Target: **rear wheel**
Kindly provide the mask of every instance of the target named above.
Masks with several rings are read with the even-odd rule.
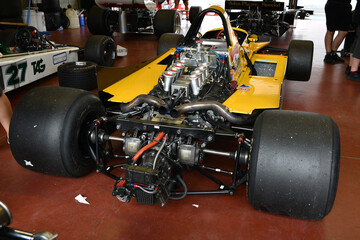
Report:
[[[116,58],[116,45],[114,41],[111,37],[102,35],[96,35],[89,37],[89,38],[86,43],[85,47],[84,56],[87,61],[91,61],[97,63],[98,65],[105,66],[113,66],[115,62]]]
[[[113,32],[111,28],[109,20],[110,20],[110,11],[108,10],[102,9],[96,6],[95,6],[90,9],[87,20],[87,25],[90,32],[94,35],[104,35],[111,36]]]
[[[284,215],[295,218],[314,220],[320,220],[330,212],[335,198],[338,180],[340,159],[340,139],[337,125],[330,117],[318,114],[292,111],[266,111],[257,118],[254,126],[253,143],[249,164],[248,183],[248,198],[252,206],[256,209],[274,214]]]
[[[58,29],[61,25],[62,24],[61,15],[60,11],[58,12],[45,12],[45,17],[46,29],[49,31],[53,31]]]
[[[10,145],[13,156],[20,165],[28,169],[38,172],[57,176],[74,177],[80,177],[90,172],[93,168],[95,164],[90,155],[88,137],[88,128],[94,120],[105,114],[105,110],[99,98],[93,93],[77,89],[67,88],[52,86],[35,88],[28,93],[21,100],[14,111],[10,126]]]
[[[289,45],[288,52],[288,59],[286,71],[286,77],[288,80],[307,81],[310,79],[311,71],[312,70],[313,52],[314,45],[312,41],[296,40],[292,40]]]
[[[182,34],[166,33],[162,35],[159,40],[157,50],[157,55],[160,55],[164,53],[170,49],[176,47],[184,40],[184,36]]]
[[[155,13],[153,28],[154,26],[154,33],[159,39],[161,35],[165,33],[175,33],[179,34],[181,29],[181,18],[179,13],[175,10],[167,10],[161,9],[163,10],[158,10],[156,14]]]
[[[42,3],[40,4],[39,5],[39,10],[45,12],[51,12],[60,11],[61,9],[59,0],[45,0],[40,2]]]
[[[192,6],[189,11],[189,19],[190,23],[194,23],[193,22],[197,16],[202,10],[202,7],[198,6]]]

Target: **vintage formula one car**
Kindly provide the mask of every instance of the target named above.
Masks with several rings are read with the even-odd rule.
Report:
[[[93,34],[111,35],[113,32],[128,33],[133,32],[140,33],[153,33],[159,37],[164,33],[180,33],[181,27],[181,16],[176,10],[170,9],[157,9],[162,7],[164,0],[97,0],[94,2],[98,5],[90,9],[88,17],[87,24],[89,31]]]
[[[246,30],[250,34],[256,34],[261,35],[263,34],[280,37],[290,28],[290,24],[282,20],[281,16],[285,14],[285,6],[284,2],[266,1],[256,1],[234,0],[225,0],[225,7],[226,11],[230,17],[233,26]]]
[[[100,98],[92,93],[77,89],[52,86],[37,88],[28,93],[20,102],[14,112],[10,128],[10,147],[17,162],[24,167],[38,172],[60,176],[79,177],[88,173],[94,168],[115,180],[113,195],[124,203],[135,197],[138,203],[152,205],[156,203],[164,206],[169,199],[179,200],[189,195],[220,194],[233,194],[239,185],[246,183],[248,200],[255,209],[294,218],[320,220],[330,212],[335,198],[338,180],[340,151],[339,132],[337,125],[330,117],[313,113],[280,110],[283,79],[309,81],[312,65],[313,45],[311,41],[292,41],[286,54],[272,54],[268,42],[256,42],[256,36],[248,36],[245,30],[232,28],[228,16],[222,8],[213,5],[199,14],[185,36],[174,34],[164,34],[159,40],[158,57],[138,65],[125,68],[103,68],[98,71],[98,88]],[[218,185],[218,189],[195,191],[182,178],[189,169],[195,169]],[[199,35],[199,29],[206,13],[216,13],[224,26]],[[219,164],[228,162],[231,157],[234,161],[232,170],[205,164],[210,156],[217,156]],[[219,141],[226,142],[229,149],[215,149]],[[229,184],[224,183],[222,174],[229,176]]]
[[[4,92],[8,92],[57,72],[59,67],[59,71],[66,74],[71,73],[70,79],[74,79],[77,69],[83,69],[91,67],[96,69],[95,64],[106,66],[111,66],[114,64],[116,55],[116,45],[113,39],[107,36],[97,35],[91,36],[87,41],[85,47],[69,46],[61,44],[57,44],[47,40],[46,36],[33,26],[26,26],[18,29],[9,29],[0,31],[0,86]],[[89,62],[78,66],[71,66],[80,58]],[[81,76],[88,77],[83,71]],[[68,77],[63,80],[66,82]],[[3,40],[7,37],[7,41]],[[94,74],[96,77],[96,70]]]

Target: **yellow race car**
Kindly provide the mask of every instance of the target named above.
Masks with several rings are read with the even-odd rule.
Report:
[[[338,180],[340,151],[339,131],[337,125],[330,117],[313,113],[280,110],[283,79],[309,81],[312,65],[313,45],[312,41],[292,41],[288,50],[274,49],[268,46],[270,42],[259,42],[256,36],[250,36],[243,30],[231,27],[228,16],[222,8],[214,6],[201,12],[194,21],[185,37],[177,34],[163,34],[159,40],[158,57],[138,65],[124,68],[99,68],[98,73],[98,84],[99,96],[79,89],[60,87],[42,87],[29,92],[20,102],[14,112],[10,128],[10,147],[17,162],[24,167],[38,172],[60,176],[77,177],[87,174],[96,166],[98,171],[114,179],[113,195],[124,203],[135,197],[138,203],[152,205],[156,203],[163,206],[170,200],[180,200],[190,195],[233,194],[240,185],[246,183],[248,199],[255,209],[294,218],[320,220],[330,212],[335,198]],[[217,189],[195,190],[183,178],[189,173],[189,169],[195,169],[207,178],[218,185]],[[224,27],[199,34],[199,29],[207,13],[218,14]],[[233,159],[232,170],[227,169],[229,158]],[[225,183],[221,175],[229,176],[229,183]],[[216,157],[217,162],[207,161]]]

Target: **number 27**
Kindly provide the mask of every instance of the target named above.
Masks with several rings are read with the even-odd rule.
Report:
[[[27,69],[27,62],[23,62],[16,65],[11,65],[11,66],[7,68],[6,73],[11,75],[8,81],[8,86],[11,86],[19,83],[25,81],[26,67]],[[20,69],[21,73],[20,80],[18,74]]]

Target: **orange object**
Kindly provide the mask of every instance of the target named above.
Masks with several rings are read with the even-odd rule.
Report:
[[[133,161],[136,162],[140,156],[141,156],[143,152],[151,148],[157,144],[165,135],[165,133],[164,132],[160,132],[156,138],[149,144],[145,146],[138,151],[133,158]]]

